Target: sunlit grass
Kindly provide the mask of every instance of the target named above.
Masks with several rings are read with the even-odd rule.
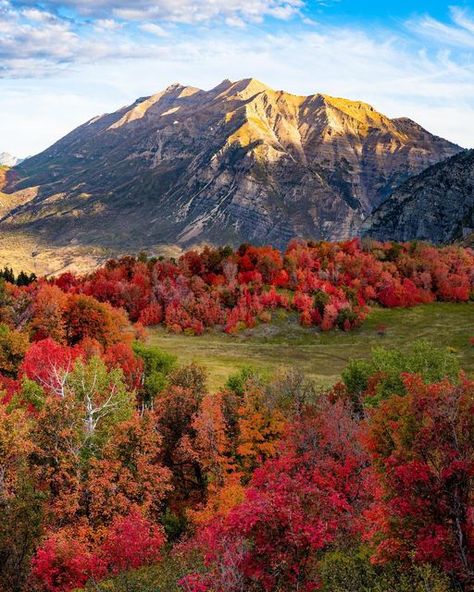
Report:
[[[206,367],[209,373],[209,386],[213,391],[223,385],[230,374],[245,366],[251,366],[269,376],[282,367],[292,367],[300,369],[322,386],[335,383],[350,357],[368,357],[373,347],[378,346],[404,348],[414,341],[421,338],[428,339],[438,346],[452,348],[458,356],[462,367],[470,374],[474,374],[474,348],[469,341],[469,337],[474,336],[474,304],[435,303],[410,309],[374,309],[362,327],[349,333],[334,331],[323,333],[317,330],[300,328],[294,315],[276,315],[271,324],[244,331],[236,335],[228,335],[214,331],[198,336],[168,334],[163,328],[150,330],[150,342],[178,356],[180,363],[188,363],[193,361]],[[384,335],[380,335],[377,329],[381,324],[387,328]]]

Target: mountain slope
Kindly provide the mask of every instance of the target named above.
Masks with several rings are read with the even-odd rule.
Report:
[[[474,232],[474,150],[468,150],[429,168],[417,176],[413,177],[396,189],[390,198],[382,204],[364,224],[362,233],[378,239],[403,241],[417,239],[430,241],[436,243],[447,243],[465,238]]]
[[[304,97],[273,90],[253,78],[233,83],[227,80],[210,91],[175,84],[158,94],[137,100],[133,105],[94,119],[74,130],[46,151],[22,163],[16,170],[19,180],[10,183],[6,190],[25,196],[26,204],[12,209],[0,223],[2,231],[28,231],[50,244],[68,246],[77,244],[124,250],[150,249],[163,244],[193,245],[205,241],[237,244],[243,241],[283,245],[293,236],[335,239],[349,236],[358,230],[362,219],[400,183],[426,167],[459,151],[459,147],[429,133],[415,123],[405,118],[391,120],[364,103],[317,94]]]

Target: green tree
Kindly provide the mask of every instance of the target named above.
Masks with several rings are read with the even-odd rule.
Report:
[[[79,409],[83,424],[82,428],[83,452],[86,456],[97,453],[109,436],[114,425],[131,417],[135,402],[132,395],[128,393],[123,377],[123,373],[121,369],[108,370],[104,362],[99,357],[93,357],[87,363],[81,360],[77,361],[72,372],[67,376],[66,391],[74,400]]]
[[[460,370],[459,363],[455,355],[446,349],[436,347],[426,340],[420,340],[413,343],[411,347],[404,351],[397,349],[387,349],[380,347],[373,350],[371,360],[351,360],[346,368],[342,373],[342,378],[356,409],[364,405],[373,406],[395,394],[403,395],[407,392],[401,375],[405,373],[420,374],[426,384],[437,382],[447,377],[452,381],[457,381]]]
[[[142,383],[142,387],[139,394],[141,406],[152,408],[153,406],[155,397],[162,392],[166,385],[168,376],[175,366],[176,362],[176,357],[153,346],[149,346],[136,341],[133,345],[133,352],[144,361],[144,373]]]

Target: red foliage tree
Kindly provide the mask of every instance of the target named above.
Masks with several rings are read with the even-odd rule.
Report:
[[[235,253],[226,248],[186,252],[177,263],[171,261],[146,262],[129,257],[109,262],[102,268],[83,278],[65,275],[55,281],[56,285],[40,289],[36,297],[30,288],[9,287],[14,301],[21,303],[9,308],[9,318],[21,319],[23,310],[31,299],[37,299],[36,310],[55,310],[56,321],[49,321],[42,312],[35,313],[31,325],[35,339],[50,335],[61,341],[64,323],[69,343],[75,343],[86,337],[93,337],[103,344],[110,339],[99,331],[97,316],[107,319],[107,314],[83,299],[89,297],[127,311],[130,320],[145,326],[163,323],[173,332],[203,333],[205,327],[223,325],[226,332],[233,332],[242,327],[253,327],[258,320],[268,320],[268,315],[261,312],[278,307],[298,310],[302,325],[316,325],[327,331],[335,327],[348,331],[365,320],[365,304],[377,302],[387,307],[406,307],[437,300],[468,301],[474,291],[474,255],[472,250],[455,247],[436,248],[420,244],[364,243],[356,239],[340,243],[292,241],[284,254],[270,247],[241,246]],[[75,318],[68,305],[62,316],[57,314],[61,298],[50,291],[55,288],[74,296],[73,308],[89,309],[88,322],[79,323],[80,312]],[[293,303],[289,304],[287,295],[276,292],[274,288],[283,288],[294,293]],[[321,302],[321,294],[329,299]]]
[[[65,325],[67,341],[69,345],[75,345],[87,338],[95,339],[104,347],[122,341],[127,341],[127,334],[128,322],[124,313],[108,304],[100,302],[90,296],[70,294],[68,299],[65,312]]]
[[[40,588],[46,592],[67,592],[84,586],[91,578],[100,579],[105,573],[105,567],[100,558],[93,554],[87,544],[76,537],[72,532],[63,531],[48,538],[38,550],[32,562],[32,576]]]
[[[138,508],[142,515],[157,518],[163,501],[170,488],[170,471],[163,466],[161,450],[162,439],[153,426],[153,417],[146,413],[142,418],[136,414],[129,420],[116,425],[109,441],[104,448],[100,458],[91,460],[87,480],[83,483],[84,497],[88,500],[87,513],[90,524],[95,528],[108,524],[117,516],[125,516]]]
[[[118,343],[110,346],[103,355],[104,361],[109,369],[118,368],[122,369],[127,385],[131,391],[138,391],[143,383],[144,364],[142,359],[135,355],[130,345],[123,343]]]
[[[42,386],[48,393],[60,396],[64,396],[64,390],[65,382],[68,373],[72,371],[75,361],[83,355],[83,350],[78,347],[74,348],[56,343],[53,339],[48,338],[32,344],[26,354],[23,362],[21,368],[22,373]]]
[[[341,402],[334,405],[326,403],[317,414],[310,414],[300,423],[295,424],[282,445],[280,455],[256,470],[243,502],[230,511],[225,519],[216,521],[200,532],[199,541],[205,550],[209,569],[207,577],[195,579],[198,584],[232,592],[257,586],[262,590],[271,591],[291,589],[316,590],[319,585],[316,561],[319,553],[339,538],[347,538],[357,531],[357,517],[368,501],[365,479],[366,456],[358,443],[358,426]],[[183,581],[183,586],[189,586],[192,580]]]
[[[155,302],[149,304],[142,309],[139,315],[138,320],[143,326],[149,326],[158,325],[162,321],[163,317],[163,309],[161,305]]]
[[[128,516],[116,518],[107,532],[99,552],[101,559],[107,566],[109,573],[115,574],[155,563],[160,560],[162,548],[165,542],[165,538],[162,528],[146,519],[138,511],[133,511]]]
[[[374,560],[380,562],[413,558],[420,563],[432,562],[454,575],[467,591],[474,581],[473,561],[474,557],[474,518],[473,495],[474,461],[474,383],[464,381],[458,386],[445,381],[437,384],[427,385],[416,375],[407,375],[404,380],[407,394],[403,396],[394,396],[384,402],[371,414],[368,425],[366,441],[373,463],[376,478],[379,484],[377,500],[367,515],[369,522],[368,537],[374,547]]]
[[[64,313],[66,306],[67,297],[63,291],[58,287],[53,285],[43,284],[39,288],[35,296],[33,308],[33,318],[31,322],[31,332],[33,340],[37,341],[45,339],[49,337],[58,342],[64,342],[65,336],[65,330]]]

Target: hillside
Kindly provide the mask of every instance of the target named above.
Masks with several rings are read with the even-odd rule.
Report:
[[[16,167],[18,179],[10,181],[4,190],[16,196],[0,223],[3,236],[30,236],[40,244],[39,253],[45,248],[102,249],[114,252],[161,250],[166,246],[185,247],[205,242],[238,244],[247,241],[284,246],[292,236],[336,239],[355,234],[363,218],[406,178],[459,151],[459,147],[434,136],[407,118],[389,119],[364,103],[316,94],[307,97],[276,91],[255,80],[249,79],[233,83],[227,80],[208,92],[176,84],[157,94],[137,100],[133,105],[94,119],[76,129],[47,150]]]
[[[447,243],[462,239],[469,245],[474,231],[474,149],[461,153],[445,161],[431,167],[419,175],[412,178],[395,190],[391,197],[379,207],[365,223],[363,229],[364,234],[380,239],[403,241],[417,239],[426,240],[436,243]]]

